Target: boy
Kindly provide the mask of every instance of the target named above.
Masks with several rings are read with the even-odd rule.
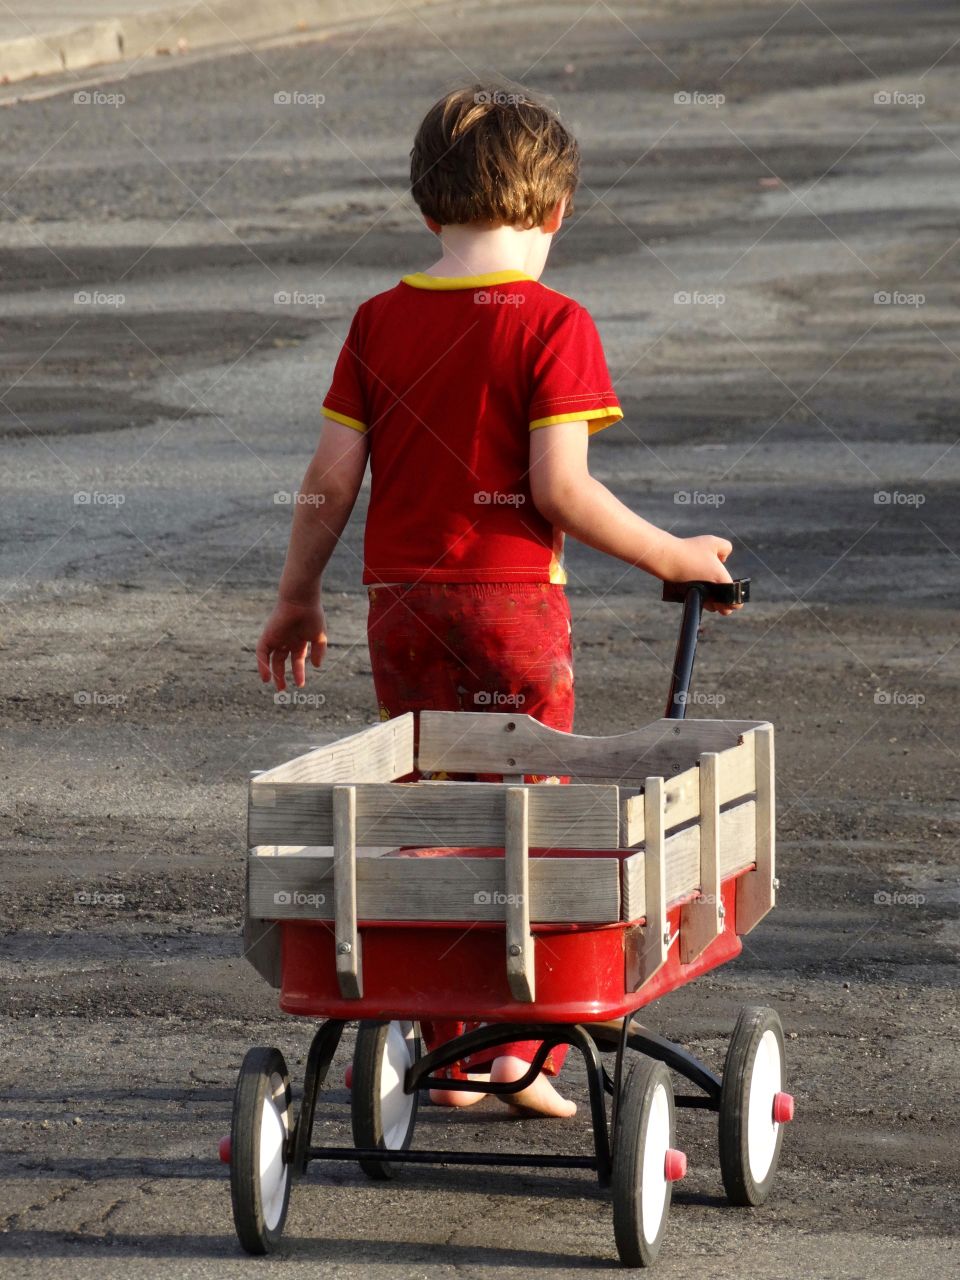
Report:
[[[665,580],[728,581],[729,541],[713,536],[678,538],[642,520],[588,473],[587,437],[622,418],[595,326],[582,305],[539,284],[553,236],[570,210],[579,175],[578,144],[552,112],[530,98],[475,86],[448,94],[430,109],[419,128],[411,155],[412,192],[429,229],[441,239],[439,261],[359,306],[323,405],[323,433],[300,490],[313,500],[297,504],[279,598],[256,649],[261,678],[284,690],[287,658],[295,685],[304,685],[306,652],[318,668],[327,645],[320,579],[354,505],[369,456],[372,486],[365,529],[363,582],[369,586],[368,636],[375,687],[383,719],[422,709],[448,710],[515,707],[562,731],[572,731],[574,704],[570,625],[562,557],[564,533]],[[543,1074],[511,1101],[547,1115],[569,1115],[576,1111]],[[505,1045],[489,1069],[494,1080],[516,1080],[527,1072],[536,1044]],[[433,1097],[450,1105],[468,1105],[484,1094],[449,1091]],[[424,1027],[428,1043],[448,1038],[458,1027]],[[555,1075],[563,1057],[555,1050],[545,1069]]]

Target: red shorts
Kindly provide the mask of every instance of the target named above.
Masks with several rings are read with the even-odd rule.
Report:
[[[421,710],[520,712],[567,733],[573,730],[574,704],[570,609],[561,584],[468,584],[420,583],[406,585],[369,587],[368,635],[372,672],[382,720]]]
[[[373,678],[382,720],[421,710],[517,712],[530,715],[553,728],[570,733],[573,727],[574,703],[570,610],[563,587],[555,584],[471,584],[417,583],[369,587],[368,637]],[[478,1023],[424,1022],[421,1028],[427,1048],[435,1048]],[[498,1047],[494,1056],[513,1056],[531,1062],[540,1043],[528,1040]],[[453,1076],[488,1067],[492,1054],[488,1050],[484,1056],[456,1066]],[[556,1075],[566,1055],[567,1046],[557,1046],[548,1057],[544,1070]],[[461,852],[440,849],[418,852],[418,856],[449,856]],[[545,781],[545,776],[529,775],[528,781]],[[493,780],[493,775],[472,775],[481,780]],[[502,856],[502,850],[489,850],[491,856]]]

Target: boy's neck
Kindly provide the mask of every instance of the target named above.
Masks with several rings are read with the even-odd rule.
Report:
[[[427,274],[450,277],[478,276],[501,271],[519,271],[537,280],[543,270],[551,237],[538,228],[520,229],[507,226],[479,227],[472,225],[451,225],[442,228],[440,234],[442,253],[440,259],[427,269]]]

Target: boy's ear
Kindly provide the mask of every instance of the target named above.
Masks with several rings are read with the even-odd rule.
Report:
[[[425,224],[430,231],[436,235],[440,234],[442,230],[441,224],[424,213],[423,218]]]
[[[562,224],[566,209],[569,202],[569,196],[565,196],[561,198],[550,212],[542,225],[541,230],[547,234],[553,234],[557,232]]]

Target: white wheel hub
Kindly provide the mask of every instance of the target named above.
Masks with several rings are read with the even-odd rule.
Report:
[[[276,1227],[282,1215],[287,1182],[290,1175],[290,1166],[284,1161],[284,1146],[288,1135],[289,1113],[287,1108],[285,1083],[278,1074],[270,1076],[269,1089],[264,1098],[260,1123],[259,1160],[259,1181],[261,1201],[265,1225],[270,1231]]]
[[[379,1081],[381,1123],[384,1144],[387,1149],[401,1149],[407,1136],[415,1103],[415,1095],[405,1093],[403,1087],[406,1070],[415,1062],[415,1025],[411,1022],[391,1022],[386,1036]]]
[[[641,1219],[644,1238],[648,1244],[653,1244],[660,1231],[666,1205],[668,1183],[665,1172],[665,1162],[670,1143],[670,1108],[666,1089],[662,1083],[656,1087],[651,1102],[645,1133],[641,1182]]]
[[[747,1108],[747,1139],[750,1173],[755,1183],[760,1184],[767,1178],[775,1154],[779,1125],[773,1120],[774,1098],[781,1091],[783,1082],[783,1064],[779,1041],[774,1031],[768,1028],[759,1042],[751,1074]]]

